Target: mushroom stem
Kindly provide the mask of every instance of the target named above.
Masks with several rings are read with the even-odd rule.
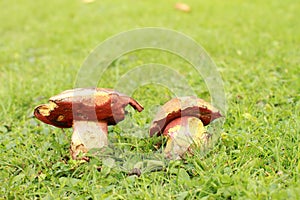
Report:
[[[105,121],[74,121],[73,126],[73,133],[72,137],[71,142],[70,152],[73,159],[76,159],[79,154],[88,152],[91,149],[99,149],[104,147],[108,145],[108,131],[107,122]]]
[[[165,156],[170,159],[181,159],[181,158],[186,152],[190,150],[190,146],[192,145],[196,145],[198,147],[202,147],[206,133],[204,126],[201,120],[195,117],[190,116],[186,116],[184,117],[178,118],[170,122],[166,127],[163,133],[168,138],[166,148],[165,146],[164,152]]]

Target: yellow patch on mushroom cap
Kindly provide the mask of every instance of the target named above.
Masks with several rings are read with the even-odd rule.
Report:
[[[57,121],[61,121],[65,118],[64,115],[59,115],[56,120]]]
[[[58,105],[53,102],[51,100],[49,104],[47,104],[41,105],[38,110],[39,110],[39,113],[44,116],[49,116],[52,110],[53,111],[57,106]]]
[[[95,104],[99,106],[104,104],[105,103],[109,101],[110,97],[107,92],[99,91],[95,93],[94,96],[95,100]]]

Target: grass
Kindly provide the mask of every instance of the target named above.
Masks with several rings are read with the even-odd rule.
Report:
[[[96,1],[90,4],[86,4],[79,1],[27,1],[1,1],[0,26],[1,35],[0,44],[0,142],[0,173],[1,183],[0,198],[7,199],[66,199],[70,198],[95,199],[267,199],[297,199],[300,195],[300,152],[299,124],[300,118],[300,27],[298,10],[300,6],[296,1],[241,1],[237,0],[225,1],[216,0],[210,1],[186,0],[193,10],[189,14],[174,10],[175,1]],[[143,173],[140,177],[128,175],[129,166],[116,167],[112,160],[91,159],[90,163],[69,160],[70,130],[62,131],[41,123],[31,117],[33,108],[38,104],[47,102],[48,98],[62,91],[73,87],[78,70],[86,57],[100,42],[117,33],[135,28],[150,26],[170,28],[187,34],[203,46],[216,63],[224,81],[228,105],[228,110],[221,138],[215,148],[204,157],[196,156],[183,161],[170,162],[161,170]],[[185,74],[188,64],[179,58],[166,53],[145,50],[126,55],[113,64],[106,73],[110,81],[103,79],[98,86],[105,87],[112,87],[121,75],[138,64],[155,62],[172,66],[186,76],[198,95],[209,100],[209,95],[201,79],[192,73]],[[170,90],[162,86],[146,85],[137,89],[133,95],[137,99],[146,107],[145,111],[140,114],[131,113],[123,123],[132,121],[141,127],[142,133],[146,131],[158,105],[162,104],[173,96]],[[153,145],[156,139],[139,139],[132,136],[131,129],[124,133],[121,125],[110,129],[110,139],[124,155],[154,151]],[[127,156],[128,163],[135,163]],[[109,163],[100,168],[104,161]]]

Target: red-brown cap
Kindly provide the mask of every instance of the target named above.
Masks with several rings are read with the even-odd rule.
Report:
[[[193,96],[184,97],[174,98],[169,101],[165,104],[162,107],[151,124],[149,132],[151,137],[155,134],[161,135],[168,124],[176,118],[180,118],[186,116],[196,117],[200,119],[204,125],[208,125],[212,121],[222,116],[219,111],[210,104],[202,99]]]
[[[65,91],[60,94],[50,98],[49,100],[49,104],[45,104],[37,106],[34,110],[34,114],[38,119],[47,124],[62,128],[68,128],[72,127],[74,120],[83,121],[106,121],[108,125],[114,125],[121,121],[125,118],[125,107],[129,104],[135,109],[140,112],[144,109],[137,101],[132,98],[125,95],[117,92],[110,89],[100,88],[78,88],[74,89]]]

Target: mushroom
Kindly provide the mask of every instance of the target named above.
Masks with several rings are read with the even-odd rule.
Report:
[[[103,88],[75,88],[77,89],[67,90],[57,95],[50,98],[48,104],[44,104],[37,106],[34,110],[34,114],[36,118],[45,123],[61,128],[69,128],[73,127],[73,133],[71,141],[70,153],[74,160],[81,153],[79,152],[86,153],[91,149],[104,147],[108,145],[108,125],[114,125],[123,120],[126,114],[125,107],[129,104],[137,111],[141,112],[143,108],[137,101],[130,97],[112,90]]]
[[[168,138],[164,153],[167,158],[174,159],[180,159],[187,151],[191,152],[193,146],[200,147],[207,147],[209,144],[209,140],[211,136],[206,130],[204,126],[208,125],[210,122],[222,116],[219,111],[210,104],[202,99],[191,96],[186,97],[174,98],[164,104],[156,115],[155,119],[152,122],[149,132],[151,137],[155,135],[160,135],[162,134]]]

